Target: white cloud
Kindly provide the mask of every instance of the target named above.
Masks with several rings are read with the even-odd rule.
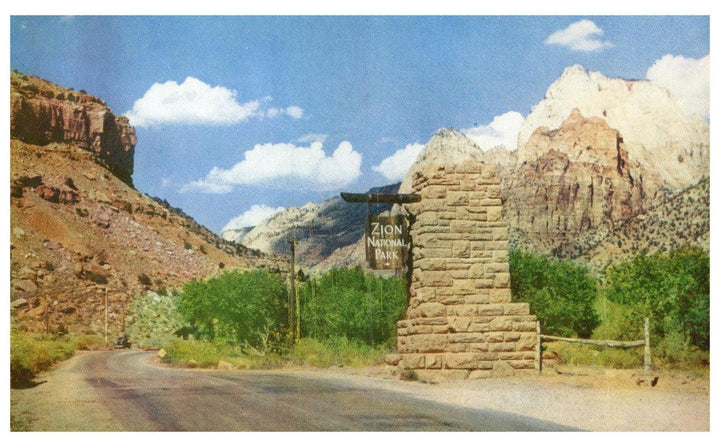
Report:
[[[468,129],[461,130],[466,136],[472,140],[484,151],[489,150],[497,146],[502,145],[511,151],[517,149],[517,142],[520,129],[525,119],[519,112],[511,111],[495,117],[489,125],[485,126],[481,125]]]
[[[273,208],[263,204],[261,205],[254,205],[248,210],[242,214],[231,219],[222,229],[222,231],[237,229],[241,229],[247,227],[253,227],[277,213],[286,210],[284,207]]]
[[[267,117],[274,118],[280,115],[286,115],[292,118],[296,119],[300,119],[304,116],[304,111],[301,107],[295,106],[291,106],[284,108],[269,108],[266,113]]]
[[[308,133],[296,139],[295,142],[302,143],[309,143],[318,142],[323,143],[327,140],[328,136],[327,134],[312,133]]]
[[[686,58],[682,56],[675,56],[668,54],[654,62],[647,72],[646,78],[656,84],[670,90],[677,100],[679,105],[688,113],[698,115],[703,118],[709,119],[710,78],[709,55],[699,59]]]
[[[244,160],[227,169],[213,168],[203,179],[189,183],[181,188],[179,192],[196,191],[207,193],[228,193],[239,185],[266,185],[284,188],[296,188],[300,186],[310,186],[317,190],[334,190],[350,184],[360,176],[361,154],[354,150],[350,142],[342,141],[331,156],[326,156],[321,142],[312,142],[309,147],[303,147],[288,143],[273,144],[269,143],[256,145],[244,154]]]
[[[400,149],[390,156],[383,159],[380,164],[372,167],[372,170],[381,174],[389,180],[398,181],[402,179],[411,167],[425,146],[424,144],[415,144],[407,144],[405,147]]]
[[[566,47],[575,51],[595,51],[614,46],[611,42],[601,40],[599,37],[603,36],[603,31],[591,20],[584,19],[577,22],[573,23],[566,28],[559,30],[553,33],[545,40],[545,44],[555,44]]]
[[[270,101],[269,97],[249,101],[242,104],[237,101],[237,92],[221,86],[211,86],[193,77],[187,77],[181,85],[174,81],[153,84],[140,99],[136,100],[131,110],[125,113],[132,125],[142,127],[164,124],[188,124],[223,125],[239,123],[254,117],[260,118],[266,115],[270,117],[285,114],[293,118],[301,118],[303,114],[303,109],[297,106],[290,106],[286,108],[271,108],[264,112],[262,109],[263,103]]]

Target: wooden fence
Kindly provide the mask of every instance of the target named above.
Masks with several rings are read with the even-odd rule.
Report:
[[[650,345],[649,326],[649,318],[645,318],[644,325],[644,339],[632,341],[595,340],[561,337],[541,334],[541,329],[539,320],[537,324],[537,339],[535,363],[538,374],[542,374],[542,341],[560,341],[588,345],[592,345],[605,348],[630,348],[644,346],[644,374],[648,375],[650,371],[651,361]]]

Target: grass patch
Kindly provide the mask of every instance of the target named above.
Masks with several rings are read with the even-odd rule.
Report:
[[[103,341],[101,337],[93,335],[67,335],[60,337],[36,333],[28,333],[13,331],[11,335],[11,358],[10,362],[11,374],[11,387],[20,388],[33,385],[33,380],[38,374],[51,368],[55,363],[69,358],[78,350],[90,350],[103,348]]]
[[[239,347],[195,340],[172,339],[163,346],[166,356],[162,359],[167,363],[178,367],[195,368],[204,368],[217,367],[218,363],[222,361],[232,364],[235,368],[248,369],[268,369],[288,367],[330,367],[334,366],[358,368],[375,365],[389,350],[384,347],[374,347],[340,338],[332,339],[326,342],[310,338],[303,338],[293,347],[276,352],[268,352],[264,354],[258,354],[254,352],[247,352]]]
[[[643,366],[643,347],[626,349],[600,348],[594,346],[584,345],[562,342],[547,342],[545,352],[553,352],[558,355],[560,363],[573,366],[583,366],[622,369],[638,368]]]

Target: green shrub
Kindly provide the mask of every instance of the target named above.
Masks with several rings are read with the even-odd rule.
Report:
[[[578,336],[587,339],[599,324],[599,318],[593,307],[597,293],[597,282],[587,269],[572,263],[548,258],[512,249],[510,256],[511,289],[513,302],[529,302],[531,312],[537,316],[544,333],[570,337]]]
[[[666,337],[672,337],[676,342],[687,342],[686,350],[690,350],[690,346],[705,351],[709,350],[710,335],[709,330],[710,317],[709,312],[710,295],[709,276],[709,256],[707,252],[697,249],[682,249],[667,253],[660,253],[648,256],[641,255],[628,262],[609,267],[606,271],[605,296],[611,301],[629,308],[630,312],[623,325],[634,330],[641,328],[645,317],[650,317],[652,342],[655,346]]]
[[[222,359],[223,353],[222,349],[216,344],[195,340],[172,339],[166,343],[163,348],[166,352],[165,361],[177,366],[192,368],[205,368],[217,366],[218,362]]]
[[[245,272],[227,272],[218,277],[203,281],[196,280],[184,285],[177,301],[178,310],[195,332],[196,337],[206,340],[253,349],[263,352],[280,343],[287,329],[287,291],[283,280],[277,275],[262,271]]]
[[[57,362],[67,359],[73,355],[77,347],[75,343],[69,337],[58,338],[47,335],[24,333],[12,330],[11,335],[10,367],[11,371],[11,387],[20,387],[29,385],[37,374],[47,370]]]
[[[335,269],[300,286],[301,335],[323,341],[335,338],[344,338],[350,341],[358,342],[373,346],[385,344],[394,340],[396,333],[396,322],[404,316],[407,306],[406,282],[401,278],[392,278],[384,279],[366,273],[360,268],[353,269]]]
[[[366,344],[342,338],[330,339],[322,342],[312,338],[301,338],[298,343],[291,348],[287,356],[288,364],[293,365],[323,367],[337,366],[360,367],[376,364],[383,356],[388,349],[383,347],[373,347]]]

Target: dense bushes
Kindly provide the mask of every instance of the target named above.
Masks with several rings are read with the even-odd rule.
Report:
[[[136,301],[132,308],[131,334],[137,341],[141,336],[147,343],[163,341],[167,361],[177,365],[195,367],[210,367],[223,360],[237,367],[271,367],[285,365],[361,365],[376,362],[394,341],[396,321],[404,315],[407,297],[405,282],[400,278],[382,279],[357,268],[331,271],[316,279],[299,281],[301,340],[289,346],[287,294],[284,281],[278,276],[266,272],[226,273],[217,278],[190,282],[174,295],[161,296],[153,293]],[[175,328],[192,330],[192,340],[177,339]]]
[[[16,388],[32,385],[32,381],[37,374],[48,369],[56,363],[69,358],[78,350],[87,350],[103,348],[103,339],[96,335],[80,335],[74,336],[66,335],[61,337],[34,333],[28,333],[11,330],[10,365],[11,387]]]
[[[323,341],[335,338],[341,338],[374,346],[392,341],[395,337],[397,321],[404,315],[407,305],[407,295],[405,281],[401,278],[393,278],[385,279],[366,273],[360,268],[353,269],[334,269],[318,278],[301,285],[301,335]]]
[[[597,281],[586,269],[570,262],[556,260],[515,250],[510,252],[511,289],[514,302],[526,302],[530,304],[531,312],[537,316],[545,333],[563,336],[588,338],[599,324],[599,319],[593,305],[597,294]]]
[[[193,330],[196,337],[207,340],[243,347],[266,347],[281,342],[287,327],[287,293],[284,281],[277,275],[259,271],[245,273],[227,272],[216,278],[205,280],[195,280],[185,285],[178,297],[177,308]]]
[[[609,267],[606,271],[606,281],[603,292],[609,301],[628,308],[622,329],[640,329],[644,317],[650,317],[653,345],[659,344],[661,348],[688,349],[692,346],[703,351],[709,350],[710,335],[709,330],[710,313],[709,256],[707,252],[696,249],[684,249],[666,253],[660,253],[648,256],[641,255],[628,262]]]
[[[588,337],[595,339],[632,340],[642,339],[644,318],[650,318],[652,351],[655,362],[669,367],[685,367],[708,364],[709,360],[709,254],[700,249],[683,249],[671,252],[637,256],[633,260],[608,267],[604,272],[602,285],[585,269],[567,261],[560,261],[519,251],[510,252],[510,264],[512,293],[514,301],[529,302],[532,313],[537,315],[545,332],[552,335]],[[581,347],[556,343],[551,346],[568,362],[589,363],[615,367],[625,367],[641,361],[641,354],[635,350],[607,351],[600,352]]]

